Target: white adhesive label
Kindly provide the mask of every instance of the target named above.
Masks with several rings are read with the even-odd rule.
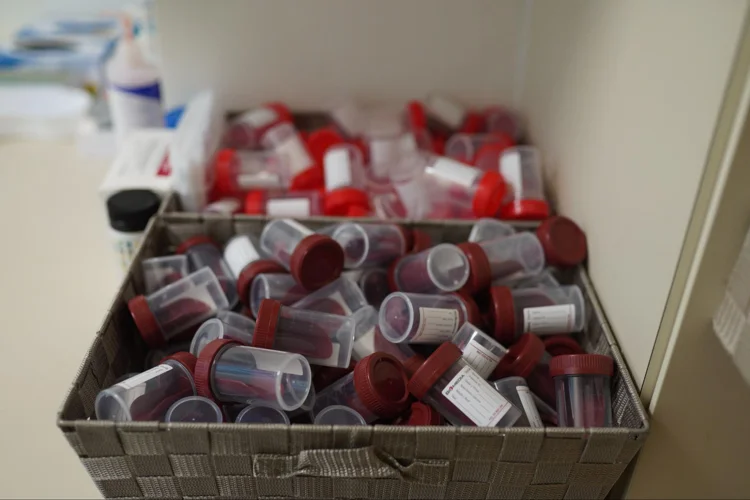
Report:
[[[301,198],[297,199],[277,199],[269,200],[266,205],[266,214],[269,216],[292,217],[305,217],[311,215],[311,204],[309,199],[305,198]],[[308,229],[307,231],[312,234]]]
[[[356,339],[353,345],[352,353],[352,357],[356,362],[367,356],[375,352],[376,352],[375,341],[375,327],[372,327],[365,333]]]
[[[437,308],[419,307],[419,322],[415,336],[408,341],[411,343],[439,343],[450,340],[457,330],[459,322],[458,310]]]
[[[472,340],[466,346],[463,351],[462,357],[482,378],[487,379],[499,363],[500,357],[496,355],[476,341]]]
[[[320,358],[315,358],[307,356],[306,357],[309,363],[315,365],[333,367],[337,367],[341,349],[340,344],[336,343],[332,343],[332,353],[329,357],[324,359]]]
[[[575,306],[571,304],[528,308],[523,309],[524,321],[524,331],[537,334],[547,334],[568,333],[572,332],[575,322]]]
[[[231,239],[225,247],[223,256],[226,263],[227,263],[235,278],[238,278],[243,269],[249,264],[261,258],[248,236],[240,236]]]
[[[291,174],[295,175],[305,170],[313,165],[313,161],[310,156],[304,144],[298,135],[293,135],[275,146],[275,151],[281,156],[285,156],[289,163]]]
[[[428,97],[426,105],[430,114],[446,125],[453,129],[459,128],[464,122],[466,113],[465,109],[458,103],[437,95],[433,95]]]
[[[235,123],[246,123],[256,128],[261,128],[271,124],[278,119],[278,115],[272,108],[262,107],[243,114],[238,117]]]
[[[500,161],[500,172],[508,185],[512,186],[513,193],[519,194],[522,193],[522,168],[521,153],[518,151],[510,151],[502,154]]]
[[[443,389],[442,394],[479,427],[494,427],[511,408],[511,403],[495,390],[469,366],[465,366]]]
[[[531,427],[540,428],[544,426],[535,403],[532,395],[528,387],[519,385],[516,389],[521,401],[525,413]]]
[[[138,386],[171,370],[173,367],[167,364],[161,364],[148,370],[123,381],[117,384],[117,386],[127,389],[132,389]]]
[[[332,148],[327,151],[324,158],[324,164],[325,186],[327,191],[331,191],[337,188],[352,185],[352,169],[350,151],[346,148]]]
[[[237,179],[237,185],[241,188],[245,189],[254,188],[272,188],[283,187],[281,177],[277,174],[265,171],[261,171],[263,172],[238,174]]]
[[[235,199],[228,198],[226,199],[221,199],[210,204],[205,207],[204,212],[212,213],[216,213],[226,215],[231,215],[238,212],[241,207],[241,203]]]
[[[432,166],[431,171],[433,174],[441,178],[458,184],[469,189],[474,184],[477,179],[482,173],[480,170],[457,161],[446,157],[439,157]]]

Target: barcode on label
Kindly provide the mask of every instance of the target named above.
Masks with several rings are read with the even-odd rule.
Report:
[[[465,366],[443,389],[442,394],[479,427],[494,427],[512,407],[511,403],[495,390],[469,366]]]
[[[410,340],[411,343],[440,343],[451,339],[457,330],[459,321],[458,311],[450,309],[419,307],[419,322],[416,333]]]
[[[571,304],[562,305],[527,308],[523,309],[524,323],[524,331],[529,333],[542,334],[546,334],[569,333],[574,331],[576,307]]]
[[[489,350],[477,342],[472,340],[464,348],[462,357],[482,378],[487,379],[494,370],[498,363],[500,358]]]

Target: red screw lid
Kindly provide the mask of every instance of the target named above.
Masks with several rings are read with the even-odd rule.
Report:
[[[248,304],[250,287],[254,279],[260,274],[287,274],[288,272],[285,268],[275,261],[268,259],[261,259],[248,264],[240,273],[237,280],[237,290],[240,298],[240,302],[244,305]]]
[[[414,237],[412,229],[405,226],[396,224],[395,225],[401,234],[404,240],[405,244],[405,249],[406,249],[405,253],[409,253],[414,244]]]
[[[219,399],[212,391],[210,380],[213,362],[219,353],[227,346],[233,345],[240,346],[241,344],[235,341],[228,339],[218,339],[210,342],[202,349],[196,363],[195,370],[195,384],[198,395],[213,399]]]
[[[475,326],[481,327],[483,322],[479,308],[475,300],[469,295],[463,291],[459,291],[451,294],[461,301],[466,309],[467,313],[467,318],[464,320]]]
[[[245,214],[258,215],[264,215],[266,211],[266,203],[267,199],[265,191],[255,190],[248,192],[245,197],[244,212]]]
[[[324,213],[328,216],[345,216],[351,207],[360,207],[364,209],[369,213],[370,209],[369,198],[366,192],[362,190],[350,187],[342,187],[328,193],[325,198],[324,205]]]
[[[290,111],[286,105],[280,102],[271,102],[264,104],[264,106],[271,109],[276,112],[279,118],[278,120],[271,125],[275,125],[281,122],[286,122],[293,123],[293,117]]]
[[[216,156],[214,162],[215,185],[215,189],[222,194],[233,194],[236,190],[233,182],[232,167],[236,157],[236,150],[226,148],[219,151]]]
[[[586,354],[585,350],[581,347],[575,339],[567,335],[556,335],[552,336],[546,337],[543,341],[545,349],[550,356],[558,356],[576,354]]]
[[[549,205],[545,200],[529,199],[523,199],[519,200],[515,200],[501,207],[499,216],[503,219],[524,220],[542,220],[549,217],[550,211]]]
[[[511,288],[502,286],[494,286],[490,288],[490,310],[494,327],[493,335],[497,341],[506,346],[512,344],[516,337],[515,311]]]
[[[314,234],[306,237],[299,242],[292,254],[290,260],[291,273],[297,282],[304,288],[310,291],[315,290],[333,281],[339,277],[343,269],[344,259],[344,252],[340,245],[328,236],[318,234]]]
[[[583,262],[586,257],[587,251],[586,236],[577,224],[570,219],[562,216],[554,216],[545,220],[537,229],[536,234],[543,248],[548,265],[557,266],[575,266]]]
[[[613,359],[609,356],[594,354],[579,354],[577,355],[566,355],[553,357],[550,363],[550,375],[553,377],[569,375],[593,375],[612,376],[613,372]]]
[[[414,354],[413,356],[409,357],[406,361],[402,363],[406,372],[409,377],[412,377],[416,371],[420,368],[425,361],[425,359],[422,355]]]
[[[173,360],[181,363],[184,367],[189,370],[194,377],[195,373],[197,361],[197,357],[189,352],[181,351],[165,357],[158,363],[161,364],[168,360]]]
[[[161,332],[155,316],[149,307],[146,298],[142,295],[138,295],[128,301],[128,308],[142,338],[150,348],[158,348],[167,344]]]
[[[401,425],[420,426],[443,425],[443,418],[434,408],[429,405],[419,402],[414,402],[411,406],[409,418]]]
[[[457,245],[467,257],[470,267],[469,279],[461,290],[469,294],[476,293],[489,287],[491,283],[492,275],[490,263],[484,251],[479,244],[471,242],[465,242]]]
[[[289,190],[292,191],[312,191],[322,189],[324,188],[324,176],[323,169],[317,164],[298,173],[292,178]]]
[[[256,324],[252,338],[252,346],[267,349],[273,349],[278,320],[280,315],[281,303],[273,299],[262,299],[256,320]]]
[[[360,206],[356,205],[349,207],[345,216],[354,218],[359,217],[366,217],[370,215],[371,211],[367,208]]]
[[[324,165],[324,158],[325,154],[329,148],[346,143],[345,140],[334,127],[325,127],[312,132],[307,139],[307,148],[314,160],[320,165]]]
[[[494,217],[498,213],[506,195],[507,190],[507,186],[502,176],[499,172],[489,171],[483,174],[478,184],[474,195],[472,207],[474,214],[478,217]]]
[[[364,358],[358,362],[354,370],[354,387],[360,400],[369,411],[383,418],[394,418],[404,411],[408,403],[409,395],[407,388],[407,377],[402,365],[394,356],[381,352],[376,352]]]
[[[424,106],[420,101],[412,100],[407,103],[406,108],[407,121],[410,128],[415,131],[427,129],[427,119]]]
[[[450,342],[444,342],[427,358],[419,369],[414,374],[409,381],[408,388],[410,393],[418,399],[422,399],[448,369],[460,358],[462,353],[458,347]]]
[[[479,113],[471,111],[467,113],[466,117],[462,125],[459,130],[459,133],[469,134],[473,134],[480,133],[485,127],[485,121],[483,116]]]
[[[216,244],[213,240],[207,236],[203,235],[199,235],[187,239],[182,242],[178,246],[175,251],[176,254],[183,254],[191,248],[198,245],[205,244],[210,244],[218,248],[220,247]]]
[[[516,376],[527,378],[533,371],[545,353],[544,344],[536,335],[527,333],[520,336],[517,342],[511,346],[506,353],[501,359],[494,371],[495,378],[504,378],[510,376]]]

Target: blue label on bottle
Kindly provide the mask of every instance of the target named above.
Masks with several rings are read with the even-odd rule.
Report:
[[[112,88],[118,91],[140,96],[145,98],[160,99],[160,87],[158,82],[151,85],[144,86],[130,87],[125,87],[114,85],[112,85]]]

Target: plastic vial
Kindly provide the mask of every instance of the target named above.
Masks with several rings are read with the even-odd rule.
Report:
[[[226,324],[244,331],[251,332],[255,329],[255,321],[244,314],[240,314],[232,311],[223,310],[218,312],[215,318]]]
[[[334,367],[347,367],[350,363],[355,324],[353,319],[342,316],[311,311],[282,306],[280,302],[268,299],[261,303],[252,340],[252,346],[299,354],[306,357],[310,364]]]
[[[333,231],[332,238],[343,248],[345,260],[344,264],[347,269],[366,267],[376,267],[389,264],[396,259],[406,254],[411,245],[411,236],[409,231],[396,224],[382,224],[342,223]]]
[[[506,286],[512,288],[524,288],[547,287],[556,288],[561,286],[561,285],[550,268],[546,268],[538,274],[530,276],[513,279],[503,278],[493,280],[492,286]]]
[[[507,135],[517,142],[521,140],[524,134],[522,121],[516,113],[504,107],[498,106],[493,106],[484,110],[484,117],[487,131],[493,133],[502,133]]]
[[[387,295],[391,292],[389,283],[387,270],[382,268],[368,268],[366,269],[359,269],[342,272],[342,276],[355,282],[362,291],[368,304],[378,308]]]
[[[158,195],[148,190],[125,190],[115,193],[108,198],[106,204],[110,228],[110,237],[122,271],[127,271],[134,256],[139,247],[149,221],[158,211],[161,201]]]
[[[608,356],[593,354],[557,356],[550,362],[550,374],[554,377],[559,424],[560,427],[578,427],[582,428],[599,427],[613,427],[612,419],[610,385],[610,380],[613,373],[613,359]]]
[[[352,206],[360,207],[369,212],[370,208],[369,197],[367,191],[367,184],[361,151],[356,146],[349,144],[342,144],[330,148],[325,152],[324,163],[325,188],[326,192],[324,207],[325,214],[329,216],[345,216]]]
[[[493,334],[502,344],[512,344],[518,336],[526,332],[538,335],[551,335],[583,331],[586,315],[583,293],[577,285],[552,288],[543,287],[511,289],[507,287],[492,287],[490,291],[491,302],[490,309],[494,326]]]
[[[174,283],[158,290],[147,296],[139,295],[128,301],[128,308],[144,341],[152,348],[159,347],[174,339],[212,317],[220,310],[229,308],[229,303],[216,276],[210,268],[202,268],[197,271]]]
[[[337,405],[350,407],[359,413],[365,420],[369,424],[381,418],[394,418],[403,412],[408,405],[409,395],[407,388],[407,376],[400,362],[391,356],[380,351],[364,358],[358,362],[353,372],[333,383],[317,394],[314,411],[316,415],[328,406]]]
[[[187,257],[183,255],[156,257],[143,260],[141,263],[144,281],[145,294],[151,294],[157,290],[177,281],[183,278],[189,274]]]
[[[300,286],[297,282],[291,275],[278,273],[279,274],[260,274],[252,281],[249,294],[249,303],[252,316],[257,317],[261,302],[266,299],[273,299],[278,301],[285,305],[290,305],[295,303],[307,296],[308,292]]]
[[[308,151],[317,165],[323,168],[325,155],[329,149],[339,146],[347,145],[347,142],[334,126],[329,126],[316,129],[305,136],[305,141]],[[324,183],[325,172],[324,167],[321,171],[323,178],[320,180]],[[364,153],[359,149],[360,159]],[[319,187],[324,188],[324,184]]]
[[[490,133],[486,134],[456,134],[452,135],[445,145],[445,155],[467,164],[472,165],[484,171],[497,171],[499,167],[501,155],[510,148],[514,146],[514,141],[508,135],[501,133]]]
[[[545,426],[537,407],[537,399],[541,404],[545,404],[535,395],[531,391],[523,378],[514,376],[500,379],[493,382],[492,385],[499,393],[514,404],[517,408],[522,409],[523,414],[516,423],[516,427],[526,427],[541,428]]]
[[[475,293],[489,287],[493,279],[524,277],[537,274],[545,267],[545,255],[539,240],[531,233],[523,232],[510,236],[477,243],[468,242],[459,244],[459,248],[464,252],[470,264],[471,272],[464,290],[470,293]]]
[[[260,145],[261,139],[266,131],[275,126],[281,123],[292,123],[293,119],[289,110],[284,104],[276,102],[277,103],[269,103],[241,114],[230,122],[224,140],[225,144],[229,147],[239,149],[257,149]]]
[[[563,355],[578,354],[586,354],[586,352],[575,339],[568,335],[554,335],[552,336],[546,336],[543,340],[546,352],[552,357]]]
[[[287,414],[276,406],[266,402],[258,400],[250,403],[242,409],[235,419],[235,423],[254,424],[290,424],[289,418]]]
[[[450,342],[445,342],[431,355],[410,379],[408,389],[416,398],[432,406],[448,421],[456,426],[511,427],[521,415],[521,411],[499,393],[463,360],[461,350]]]
[[[562,216],[552,216],[543,221],[537,229],[536,235],[540,242],[544,251],[547,264],[556,267],[571,267],[579,265],[585,260],[587,253],[587,242],[585,234],[577,224],[570,219]]]
[[[262,146],[266,149],[275,151],[278,155],[286,157],[291,175],[290,189],[297,190],[317,189],[322,182],[322,175],[321,166],[317,165],[306,145],[293,125],[289,123],[281,123],[268,130],[264,135],[261,141]]]
[[[331,405],[318,412],[313,423],[316,425],[368,425],[363,416],[356,411],[349,407],[338,405]]]
[[[190,348],[190,352],[196,356],[199,356],[202,349],[212,341],[218,339],[229,339],[245,345],[252,345],[253,330],[241,329],[223,322],[218,319],[214,318],[206,321],[200,326],[193,337]]]
[[[459,247],[451,244],[444,243],[418,253],[407,255],[399,259],[392,267],[392,288],[401,291],[419,293],[443,293],[455,291],[464,286],[469,278],[470,270],[469,262],[466,256]]]
[[[246,235],[237,235],[229,240],[225,246],[223,256],[233,275],[237,280],[237,290],[241,304],[247,305],[251,286],[256,277],[261,274],[287,273],[286,269],[278,263],[270,259],[263,258],[259,245],[254,238]]]
[[[324,215],[322,198],[319,191],[296,191],[292,192],[282,191],[265,191],[255,190],[247,193],[244,205],[244,213],[251,215],[265,215],[273,217],[304,217]]]
[[[352,352],[352,360],[358,361],[379,350],[375,348],[374,337],[378,328],[378,310],[371,306],[366,306],[355,313],[352,317],[355,323],[355,329]]]
[[[165,416],[165,422],[183,422],[198,423],[202,422],[213,423],[219,423],[223,422],[223,413],[216,403],[207,398],[200,396],[188,396],[177,401],[170,407]]]
[[[232,149],[223,149],[217,153],[213,165],[215,178],[214,186],[218,193],[226,196],[231,195],[240,195],[254,189],[280,189],[289,187],[291,174],[286,158],[273,151],[240,151]]]
[[[509,224],[490,218],[480,218],[473,226],[467,240],[469,242],[477,243],[505,237],[515,234],[515,229]]]
[[[517,376],[526,379],[529,388],[545,402],[550,405],[555,406],[555,395],[554,384],[549,372],[550,355],[544,350],[544,345],[540,338],[532,334],[527,333],[520,336],[518,340],[510,347],[499,363],[494,373],[494,378],[503,378],[511,376]]]
[[[299,223],[290,219],[276,219],[265,225],[260,237],[260,245],[264,252],[272,257],[290,271],[292,275],[303,288],[310,291],[315,290],[331,282],[339,277],[343,268],[344,260],[344,254],[341,246],[328,236],[316,233]]]
[[[198,394],[222,402],[248,403],[257,399],[276,405],[282,410],[289,411],[299,408],[307,398],[311,385],[311,373],[309,364],[304,357],[296,354],[244,346],[230,340],[222,339],[211,342],[203,349],[196,365],[196,386]]]
[[[198,270],[204,267],[210,268],[214,273],[221,284],[223,290],[229,303],[229,309],[234,308],[238,301],[238,296],[236,288],[236,281],[231,271],[223,259],[220,247],[212,240],[205,236],[197,236],[183,241],[177,248],[175,254],[185,254],[187,257],[192,270]]]
[[[471,323],[466,322],[459,329],[451,340],[462,352],[462,357],[482,378],[487,379],[493,372],[501,359],[508,350]]]
[[[160,421],[174,402],[184,397],[196,395],[194,376],[197,358],[189,353],[179,352],[165,359],[158,365],[148,370],[100,391],[95,400],[95,412],[98,420],[128,421]]]
[[[470,297],[457,294],[431,295],[411,293],[394,292],[384,300],[379,313],[379,327],[385,338],[394,343],[408,343],[437,344],[451,340],[461,325],[467,322],[479,322],[480,314],[477,305]]]
[[[450,133],[459,132],[469,134],[473,134],[479,132],[483,126],[483,120],[481,115],[469,111],[459,103],[442,95],[432,93],[426,97],[424,104],[431,125],[436,128],[445,133]]]
[[[411,426],[440,426],[444,424],[442,415],[432,407],[426,404],[419,402],[415,402],[411,404],[408,416],[394,423],[394,425]]]
[[[313,292],[290,306],[296,309],[301,309],[344,316],[348,316],[368,305],[362,290],[352,281],[344,277],[340,277],[327,285]]]
[[[541,220],[550,216],[550,208],[545,198],[540,150],[532,146],[519,146],[505,150],[500,157],[499,164],[500,172],[511,188],[511,196],[502,207],[500,213],[501,217],[505,219],[528,220]]]

